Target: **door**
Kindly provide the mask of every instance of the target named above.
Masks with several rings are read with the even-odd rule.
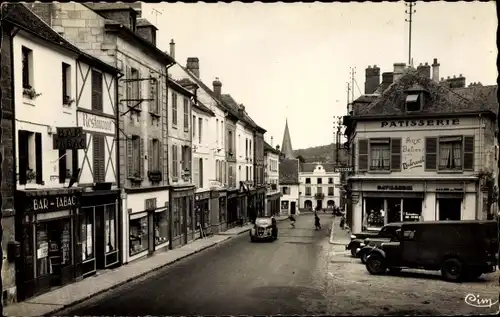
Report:
[[[440,198],[439,201],[439,220],[461,220],[461,206],[462,200],[458,198]]]
[[[322,204],[322,200],[317,200],[317,208],[318,210],[323,209]]]
[[[296,202],[291,202],[290,205],[290,210],[291,214],[294,214],[292,215],[296,214]]]

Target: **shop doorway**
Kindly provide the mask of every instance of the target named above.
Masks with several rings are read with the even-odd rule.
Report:
[[[439,220],[460,220],[461,218],[461,209],[462,199],[456,198],[440,198],[439,201]]]
[[[365,208],[362,221],[363,226],[363,230],[373,227],[375,228],[379,228],[384,226],[384,198],[365,198]]]
[[[317,200],[317,210],[322,210],[323,208],[322,204],[322,200]]]
[[[306,200],[304,204],[305,209],[308,210],[312,210],[312,201],[310,200]]]
[[[290,213],[294,215],[296,214],[296,202],[290,202]]]
[[[328,200],[327,203],[327,208],[330,209],[334,209],[335,207],[335,201],[333,200]]]
[[[390,198],[392,199],[387,199],[387,223],[401,222],[401,199],[399,198]]]

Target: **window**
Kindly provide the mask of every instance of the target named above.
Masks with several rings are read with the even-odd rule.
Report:
[[[219,121],[220,120],[216,119],[216,143],[218,146],[219,142]]]
[[[198,126],[199,142],[201,145],[202,141],[203,128],[202,130],[203,121],[202,118],[198,118]]]
[[[149,230],[148,225],[148,219],[147,214],[142,217],[138,218],[133,218],[138,215],[131,215],[129,223],[129,255],[132,256],[136,255],[148,249],[148,242],[149,244],[148,235]]]
[[[183,101],[184,119],[184,132],[189,132],[189,100],[186,98],[184,98]]]
[[[191,169],[191,148],[188,146],[182,146],[181,150],[182,152],[182,170],[185,171],[190,171]]]
[[[196,137],[196,117],[194,114],[192,117],[192,139],[194,140]]]
[[[23,46],[22,49],[22,72],[23,88],[28,89],[34,88],[33,87],[33,54],[32,50],[28,48]]]
[[[235,184],[233,182],[233,171],[232,166],[228,166],[228,179],[229,187],[234,187]]]
[[[94,134],[96,135],[92,135],[92,139],[93,143],[92,147],[93,149],[93,177],[94,183],[105,182],[105,163],[106,165],[105,158],[105,136]]]
[[[19,184],[22,185],[29,183],[43,184],[43,177],[42,173],[43,169],[42,148],[42,134],[28,131],[18,130],[18,152],[19,160],[18,158],[19,166],[18,168],[19,172]]]
[[[80,241],[82,242],[82,262],[94,258],[94,227],[93,229],[94,221],[94,207],[89,207],[87,208],[83,208],[84,212],[83,222],[81,225]]]
[[[405,230],[403,233],[403,239],[406,240],[414,240],[415,232],[414,230]]]
[[[317,178],[317,184],[322,184],[322,178]]]
[[[459,137],[439,137],[439,170],[461,170],[463,162],[462,161],[462,149],[463,151],[462,137],[458,136]]]
[[[391,138],[389,139],[362,139],[358,140],[359,151],[358,152],[358,170],[361,171],[401,171],[401,152],[402,148],[401,144],[402,140],[401,138]]]
[[[422,98],[421,93],[415,92],[411,92],[413,93],[408,94],[406,98],[406,110],[407,112],[416,111],[420,111],[421,109],[421,102]]]
[[[99,111],[103,111],[103,90],[102,73],[98,72],[99,71],[92,70],[92,74],[91,81],[92,92],[91,109],[94,110]]]
[[[203,176],[204,178],[203,171],[203,158],[199,158],[199,176],[199,188],[203,188],[204,187]]]
[[[249,142],[249,155],[247,156],[250,156],[251,159],[252,153],[252,143],[250,139]]]
[[[247,160],[249,156],[249,151],[248,153],[249,147],[249,143],[248,141],[250,140],[246,139],[245,140],[245,156]]]
[[[177,145],[172,145],[172,151],[171,155],[172,159],[172,176],[176,178],[179,177],[179,172],[178,151]]]
[[[390,142],[387,138],[383,140],[381,139],[379,140],[370,140],[370,170],[390,170]]]
[[[130,90],[131,94],[130,95],[133,100],[130,105],[135,106],[138,102],[138,100],[142,98],[141,84],[140,77],[140,71],[137,69],[131,68],[130,71]],[[140,104],[134,109],[138,110],[141,109],[141,105]]]
[[[177,94],[174,92],[173,91],[171,95],[172,99],[172,124],[175,129],[177,125],[178,114],[177,116]]]
[[[154,213],[154,217],[153,221],[155,240],[155,246],[168,242],[169,238],[168,231],[169,224],[168,217],[168,212],[169,211],[165,210],[163,211]]]
[[[316,188],[316,193],[320,195],[322,194],[322,187],[317,186],[319,187]]]
[[[149,108],[150,113],[157,115],[159,115],[159,99],[160,101],[159,95],[159,91],[158,87],[159,87],[158,79],[152,77],[151,76],[149,80],[150,92],[150,98],[149,96],[150,102],[149,100],[150,110]]]
[[[105,206],[105,237],[106,251],[105,249],[106,254],[113,252],[117,250],[117,244],[116,246],[117,238],[117,231],[118,227],[116,221],[116,204],[110,204]]]
[[[334,187],[328,187],[328,196],[334,196]]]
[[[143,177],[144,169],[143,151],[144,145],[143,139],[136,135],[127,137],[127,161],[128,177],[134,179],[139,179]]]
[[[229,152],[231,156],[233,152],[233,143],[232,141],[233,135],[232,131],[228,131],[228,140],[227,144],[228,148],[228,152]]]
[[[333,184],[334,182],[333,183],[333,178],[328,178],[328,184]]]
[[[161,171],[161,165],[160,167],[161,159],[161,147],[159,139],[151,139],[148,154],[149,163],[148,170],[157,172]]]
[[[305,196],[311,196],[311,187],[307,186],[309,187],[305,187]]]
[[[306,184],[311,184],[311,178],[306,178],[305,181]]]
[[[285,186],[283,187],[282,188],[282,194],[285,195],[289,195],[289,188]]]
[[[70,105],[71,85],[71,78],[70,65],[65,63],[62,63],[62,96],[63,104],[66,105]]]

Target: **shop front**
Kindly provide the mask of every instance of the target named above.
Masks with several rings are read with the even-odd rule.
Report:
[[[200,238],[200,237],[213,234],[212,222],[212,218],[210,208],[210,191],[206,191],[204,192],[196,193],[195,196],[194,212],[195,218],[195,229],[196,231],[195,238]]]
[[[214,229],[218,230],[218,232],[222,232],[227,230],[227,194],[226,190],[213,190],[211,192],[211,196],[212,216],[212,224]]]
[[[238,222],[239,224],[243,224],[249,221],[248,213],[247,209],[248,193],[245,189],[241,188],[238,194]]]
[[[254,197],[255,201],[255,208],[257,209],[257,213],[260,215],[266,216],[270,216],[270,214],[266,212],[265,204],[266,200],[266,189],[265,187],[261,187],[256,190]]]
[[[226,228],[229,229],[233,228],[238,225],[239,211],[240,206],[239,203],[239,190],[237,189],[229,189],[227,192],[227,224]]]
[[[195,187],[196,186],[191,185],[187,186],[173,186],[170,190],[170,207],[171,227],[170,234],[171,248],[175,248],[187,244],[195,238],[194,232],[195,232],[196,221],[194,219],[194,209]]]
[[[281,195],[278,191],[278,193],[271,194],[267,194],[266,196],[267,200],[266,207],[266,214],[270,215],[271,216],[276,216],[280,215],[280,201]]]
[[[256,191],[253,189],[248,191],[247,198],[247,218],[251,221],[257,217],[261,216],[258,212],[258,210],[256,204]]]
[[[75,273],[76,277],[80,276],[85,277],[95,274],[97,270],[110,268],[118,266],[121,258],[120,254],[119,235],[118,200],[120,196],[120,190],[95,190],[88,192],[83,191],[81,199],[81,207],[77,218],[75,231],[77,238],[80,242],[76,244],[75,255],[76,260]]]
[[[48,291],[53,288],[73,282],[75,278],[75,267],[81,264],[81,260],[77,259],[72,255],[81,251],[81,242],[75,232],[75,227],[79,213],[81,194],[81,188],[70,188],[67,189],[18,190],[15,197],[16,207],[15,223],[16,227],[16,239],[20,244],[19,255],[16,259],[16,281],[18,301],[24,300]]]

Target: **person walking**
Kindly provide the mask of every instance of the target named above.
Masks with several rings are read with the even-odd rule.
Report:
[[[296,220],[293,214],[290,214],[289,218],[290,220],[291,225],[294,229],[295,228],[295,224]]]
[[[315,209],[314,215],[315,219],[315,230],[321,230],[320,217],[319,219],[318,213],[318,209],[319,209],[318,207],[316,211]]]

